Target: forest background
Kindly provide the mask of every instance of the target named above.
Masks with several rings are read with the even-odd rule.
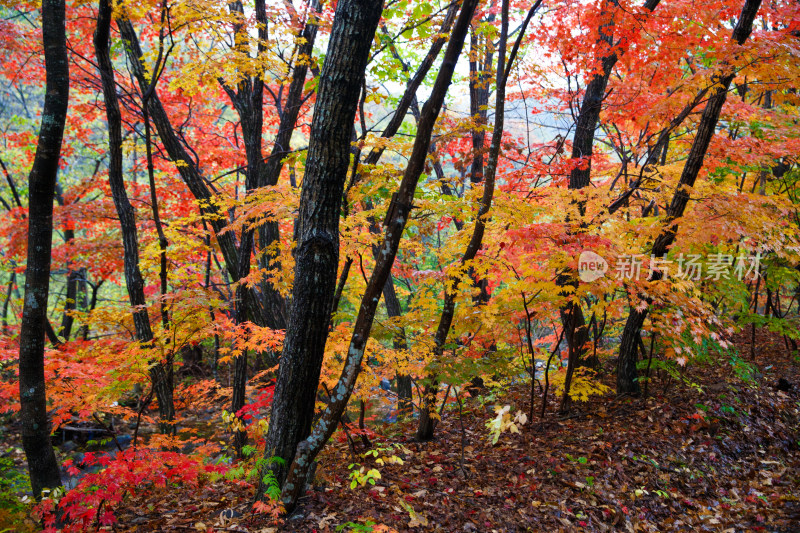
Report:
[[[184,0],[0,2],[0,94],[1,322],[0,329],[0,432],[14,442],[2,456],[4,521],[79,530],[116,524],[133,502],[176,487],[236,488],[265,522],[283,523],[318,477],[318,464],[343,467],[352,490],[376,485],[384,467],[401,468],[410,442],[424,443],[441,436],[447,412],[461,414],[461,474],[466,480],[464,412],[490,447],[527,426],[624,403],[645,409],[654,379],[702,392],[701,376],[721,372],[755,390],[778,360],[760,365],[756,336],[761,331],[771,341],[763,353],[781,353],[780,410],[795,451],[798,404],[791,380],[798,358],[800,279],[798,191],[800,10],[796,2],[647,0],[435,2],[355,0],[297,2]],[[350,461],[325,450],[331,438],[349,451]],[[413,528],[425,517],[401,500]]]

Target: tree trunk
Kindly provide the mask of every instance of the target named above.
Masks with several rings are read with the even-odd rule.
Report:
[[[590,186],[591,166],[595,135],[610,75],[618,59],[618,54],[613,50],[609,55],[601,58],[602,72],[594,75],[586,87],[576,123],[575,133],[573,139],[572,160],[579,160],[585,157],[585,165],[577,166],[571,170],[568,189],[577,190]],[[580,303],[571,299],[560,308],[560,315],[563,327],[567,330],[565,335],[569,348],[569,368],[574,368],[576,364],[584,364],[591,367],[596,367],[598,363],[595,357],[587,357],[586,351],[589,339],[589,334]],[[557,285],[566,289],[563,294],[568,297],[577,290],[578,281],[574,272],[569,271],[557,276]],[[606,25],[599,28],[599,44],[614,47],[613,32],[613,17]],[[647,0],[644,8],[651,13],[657,6],[660,0]],[[608,10],[618,8],[618,0],[606,0]],[[582,217],[584,210],[584,204],[580,202],[578,207]]]
[[[279,111],[280,121],[271,152],[265,163],[260,167],[258,187],[276,186],[286,157],[291,151],[290,143],[304,99],[303,91],[318,29],[317,17],[322,7],[320,0],[311,0],[309,4],[308,19],[301,33],[302,43],[297,49],[296,60],[284,107]],[[274,329],[286,329],[287,303],[267,280],[261,283],[261,295],[265,316],[275,324],[268,326]],[[263,251],[261,267],[265,269],[271,268],[276,269],[280,267],[278,255],[269,251],[270,247],[280,239],[278,221],[267,221],[258,229],[259,248]]]
[[[453,75],[469,24],[478,0],[465,0],[449,41],[429,99],[423,108],[412,152],[398,191],[394,194],[384,221],[386,228],[381,252],[362,298],[342,373],[328,404],[310,436],[298,444],[295,457],[289,469],[289,475],[283,486],[281,498],[287,510],[292,510],[305,488],[305,483],[313,461],[335,430],[348,402],[360,370],[365,348],[381,295],[389,276],[410,211],[418,181],[423,171],[433,129]]]
[[[418,122],[419,112],[416,96],[416,92],[426,76],[446,41],[444,37],[438,37],[434,41],[414,74],[409,80],[389,123],[381,134],[382,138],[391,138],[396,134],[402,124],[409,109]],[[413,411],[413,394],[411,376],[397,373],[396,378],[399,411],[409,414]],[[388,317],[393,318],[402,317],[402,308],[396,294],[393,278],[390,274],[383,289],[384,300]],[[439,32],[439,36],[448,35],[458,12],[458,3],[452,3],[446,13]],[[336,311],[352,261],[348,258],[334,299],[333,311]],[[385,150],[385,145],[372,149],[366,158],[364,164],[369,165],[376,165]],[[401,329],[393,338],[393,349],[398,350],[406,350],[408,346],[405,331]],[[400,64],[405,74],[410,74],[410,68],[397,51],[395,46],[390,44],[389,49],[393,56]],[[381,233],[381,226],[371,216],[370,221],[370,232],[377,234]],[[377,263],[381,253],[381,249],[373,245],[373,254]],[[350,186],[360,179],[360,174],[356,174]],[[371,201],[367,201],[367,209],[372,209]]]
[[[85,287],[89,284],[92,288],[92,294],[84,306],[84,309],[90,312],[94,310],[96,306],[98,297],[98,292],[105,280],[101,279],[96,283],[91,283],[86,280],[87,274],[87,269],[82,269],[84,292],[85,295]],[[79,333],[80,338],[84,341],[88,339],[89,331],[89,327],[88,323],[84,323],[81,327]]]
[[[486,50],[483,58],[478,58],[480,43],[477,26],[473,26],[471,34],[469,72],[469,88],[470,116],[475,123],[472,129],[471,138],[473,155],[470,170],[470,180],[473,186],[483,182],[485,143],[486,134],[485,127],[487,123],[491,73],[493,61],[493,46],[488,43],[484,43]],[[484,20],[491,24],[495,19],[495,14],[490,12]]]
[[[241,79],[234,89],[221,81],[222,86],[228,94],[240,118],[246,158],[245,177],[245,200],[257,189],[264,158],[261,151],[263,128],[263,104],[264,82],[260,76],[246,76]],[[234,321],[238,324],[243,324],[251,317],[258,323],[258,313],[248,312],[251,306],[257,304],[252,289],[240,281],[250,275],[254,235],[254,230],[246,225],[242,229],[238,253],[237,270],[233,275],[233,280],[236,284],[233,313]],[[235,358],[234,367],[231,407],[234,416],[245,406],[248,362],[248,351],[245,350]],[[263,54],[266,38],[266,13],[264,0],[255,0],[255,13],[258,26],[258,55]],[[234,47],[246,56],[249,52],[250,39],[244,24],[235,24],[234,29]],[[233,449],[240,455],[247,438],[246,430],[234,429]],[[240,14],[244,19],[244,9],[241,1],[229,2],[229,8],[232,12]],[[275,329],[275,321],[267,318],[268,326]],[[276,361],[274,355],[270,354],[270,365]],[[270,285],[268,290],[275,290]],[[243,427],[245,421],[240,421]]]
[[[702,113],[697,132],[677,187],[667,211],[666,224],[654,241],[651,254],[656,257],[663,257],[674,242],[677,232],[677,219],[682,216],[690,198],[689,194],[703,165],[704,158],[714,133],[723,106],[726,100],[728,90],[736,74],[723,72],[712,77],[715,89]],[[638,309],[637,302],[631,302],[631,309],[622,336],[617,367],[617,390],[619,394],[639,394],[640,390],[636,368],[638,339],[648,312],[646,307],[642,310]],[[740,45],[746,41],[752,30],[752,24],[762,0],[746,0],[741,15],[733,32],[732,39]],[[661,280],[662,273],[655,271],[651,277],[651,281]],[[644,298],[648,306],[651,302],[650,298]]]
[[[2,308],[2,334],[9,335],[8,320],[9,303],[16,283],[16,273],[12,271],[10,275],[4,300]]]
[[[305,175],[302,187],[296,255],[296,266],[291,309],[275,391],[266,447],[266,457],[281,457],[286,465],[273,464],[277,479],[282,485],[295,454],[296,447],[310,432],[336,280],[339,251],[339,222],[342,196],[350,158],[350,136],[371,45],[382,9],[382,0],[341,0],[337,5],[327,54],[321,73],[317,101],[312,121]]]
[[[300,36],[304,39],[297,52],[297,62],[289,88],[286,104],[279,112],[281,119],[271,154],[265,163],[262,153],[264,81],[258,76],[244,78],[235,89],[222,83],[240,117],[247,161],[245,184],[246,195],[250,195],[258,187],[275,186],[279,178],[285,157],[290,151],[290,140],[296,124],[302,102],[308,62],[301,59],[311,56],[317,31],[316,15],[321,7],[317,0],[312,2],[309,18]],[[234,318],[239,325],[249,319],[272,329],[286,329],[285,302],[275,287],[267,281],[260,283],[261,295],[257,294],[255,290],[242,284],[237,285],[235,303]],[[246,399],[247,369],[247,351],[235,360],[231,412],[236,413],[244,406]],[[249,276],[255,229],[244,227],[241,234],[236,282]],[[280,240],[278,221],[268,221],[258,230],[259,242],[262,250],[268,249]],[[258,34],[259,40],[258,55],[265,53],[267,17],[265,0],[255,0],[255,14],[259,27]],[[245,55],[250,42],[245,26],[241,25],[235,28],[237,46],[243,47]],[[234,447],[239,454],[246,441],[246,432],[236,430],[234,436]],[[267,252],[261,264],[262,268],[277,267],[275,263],[277,256]],[[278,362],[275,353],[266,352],[267,366],[274,366]],[[228,5],[231,10],[244,15],[242,2],[234,2]],[[261,354],[255,353],[256,361],[260,361]]]
[[[69,68],[66,41],[64,0],[44,0],[42,6],[42,33],[46,72],[46,90],[37,150],[29,178],[29,218],[27,256],[23,313],[20,334],[19,370],[20,392],[20,417],[23,448],[28,462],[31,484],[34,496],[39,499],[44,489],[52,489],[61,485],[60,470],[50,440],[51,427],[48,419],[44,367],[44,330],[47,317],[53,222],[53,201],[69,98]]]
[[[396,374],[396,384],[398,400],[397,405],[398,411],[404,414],[411,414],[413,410],[411,376],[399,373]],[[398,318],[402,316],[402,310],[401,305],[396,293],[391,273],[383,288],[383,296],[388,316],[391,318]],[[400,328],[395,334],[393,340],[393,349],[400,351],[404,351],[408,349],[407,341],[404,329]]]
[[[135,213],[126,193],[123,175],[122,124],[114,79],[113,68],[109,53],[109,40],[112,8],[108,0],[99,0],[97,29],[94,36],[95,51],[101,76],[109,133],[109,184],[119,219],[123,242],[125,279],[133,314],[133,318],[137,340],[145,346],[152,343],[153,335],[146,307],[144,284],[139,265],[138,240]],[[170,383],[168,370],[158,361],[150,361],[150,377],[158,403],[161,432],[172,433],[173,429],[171,422],[174,418],[173,392]]]
[[[503,0],[501,30],[498,48],[498,60],[495,99],[495,119],[484,179],[484,188],[471,238],[461,259],[461,264],[467,264],[475,258],[481,246],[493,198],[504,125],[505,88],[510,70],[527,25],[542,1],[537,1],[530,9],[507,62],[508,12],[508,0]],[[448,334],[453,321],[456,307],[455,301],[460,279],[456,277],[448,281],[452,288],[445,291],[443,308],[435,335],[433,355],[435,360],[442,357]],[[417,440],[430,440],[433,436],[436,423],[434,415],[436,404],[436,394],[438,390],[438,380],[436,376],[429,376],[429,382],[426,386],[416,436]]]
[[[58,332],[64,339],[65,341],[69,341],[74,321],[72,313],[77,307],[77,301],[78,284],[81,277],[80,270],[73,269],[70,259],[71,255],[68,251],[66,290],[64,309],[60,326]],[[67,248],[71,247],[74,243],[75,234],[73,229],[64,228],[64,243]],[[63,196],[61,188],[57,181],[55,192],[55,199],[60,207],[66,205]]]

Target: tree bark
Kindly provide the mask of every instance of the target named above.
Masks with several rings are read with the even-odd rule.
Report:
[[[736,74],[727,72],[720,72],[712,78],[714,85],[713,93],[702,113],[697,132],[675,192],[668,208],[665,226],[654,241],[651,252],[652,256],[663,257],[673,243],[677,234],[678,220],[683,214],[690,198],[689,189],[693,187],[702,166],[730,86]],[[617,393],[638,395],[640,391],[636,367],[638,339],[648,312],[647,306],[641,309],[631,301],[631,309],[622,335],[617,368]],[[732,39],[741,46],[747,39],[752,31],[753,22],[762,0],[746,0],[740,17],[733,31]],[[663,277],[663,273],[655,270],[648,281],[658,281]],[[649,306],[653,301],[644,297],[645,302]]]
[[[261,150],[263,131],[263,105],[264,83],[260,76],[245,76],[234,89],[221,81],[222,86],[229,96],[240,118],[245,149],[246,162],[245,173],[245,201],[258,187],[259,175],[264,162]],[[234,321],[238,324],[246,323],[249,314],[256,318],[256,313],[249,313],[247,308],[256,303],[252,289],[242,282],[250,274],[254,230],[246,225],[242,229],[238,253],[238,269],[233,275],[233,280],[236,284],[233,313]],[[245,405],[248,361],[248,351],[246,350],[235,358],[234,367],[231,408],[233,414],[237,414]],[[258,26],[258,55],[263,54],[266,38],[266,12],[264,0],[255,0],[255,13]],[[250,40],[245,24],[236,24],[234,28],[234,47],[245,55],[249,54]],[[236,429],[234,433],[233,446],[239,455],[246,443],[247,432]],[[244,17],[244,8],[241,1],[229,2],[230,11]],[[275,329],[275,321],[268,319],[269,327]]]
[[[320,2],[315,0],[311,2],[312,12],[300,35],[303,40],[297,51],[296,62],[285,106],[279,111],[280,123],[270,156],[264,161],[261,148],[263,137],[263,106],[264,82],[260,76],[249,77],[242,80],[235,89],[222,84],[240,117],[247,161],[245,184],[246,195],[250,195],[256,188],[276,185],[283,167],[283,160],[290,151],[290,142],[302,104],[308,61],[303,59],[311,57],[317,31],[316,16],[321,7]],[[275,329],[286,329],[285,302],[275,287],[266,281],[261,283],[261,294],[241,283],[236,286],[234,320],[240,324],[249,319],[259,323],[259,316],[264,318],[260,325]],[[247,369],[247,351],[235,359],[232,401],[232,412],[236,413],[244,406],[246,399]],[[239,281],[249,276],[251,256],[254,248],[255,229],[244,227],[241,235],[238,260],[239,267],[234,281]],[[255,0],[255,13],[258,24],[258,55],[266,52],[267,22],[266,4],[264,0]],[[268,221],[258,231],[259,243],[263,251],[269,248],[280,239],[278,221]],[[235,28],[235,42],[240,46],[249,47],[249,38],[243,25]],[[236,431],[234,435],[234,447],[239,454],[246,441],[246,431]],[[266,269],[274,265],[277,256],[267,253],[261,266]],[[230,9],[244,15],[242,2],[229,3]],[[267,366],[274,366],[278,362],[275,354],[268,352],[267,357]]]
[[[10,275],[4,300],[2,308],[2,332],[5,336],[9,334],[8,321],[8,315],[10,299],[16,283],[16,273],[12,271]]]
[[[465,264],[474,259],[482,244],[488,213],[490,209],[494,191],[495,178],[503,131],[504,119],[505,87],[508,71],[505,67],[505,63],[508,27],[508,0],[503,0],[496,85],[495,120],[485,178],[483,174],[482,135],[473,133],[473,149],[477,148],[475,143],[481,143],[478,152],[473,156],[472,179],[474,185],[484,180],[484,188],[471,238],[461,259],[461,263]],[[443,308],[434,338],[433,360],[443,357],[445,344],[454,316],[456,306],[455,301],[459,285],[459,277],[449,280],[453,288],[445,290]],[[433,437],[436,421],[434,415],[436,407],[436,395],[439,385],[437,376],[428,376],[429,382],[425,387],[416,436],[418,440],[429,440]],[[480,101],[482,89],[480,86],[471,86],[471,102],[473,106]],[[491,57],[489,53],[486,61],[491,62]],[[484,91],[488,99],[488,86]],[[471,71],[476,70],[471,65]]]
[[[42,6],[42,34],[46,72],[46,89],[41,125],[35,158],[29,177],[29,190],[28,243],[23,313],[20,334],[19,370],[20,392],[20,417],[23,448],[28,462],[31,484],[34,496],[39,500],[44,489],[52,489],[61,485],[60,470],[50,440],[51,426],[48,419],[44,365],[44,331],[47,318],[53,223],[53,205],[57,175],[69,98],[69,69],[66,40],[64,0],[44,0]]]
[[[470,170],[470,180],[473,185],[477,185],[483,181],[485,148],[484,147],[486,135],[485,127],[487,123],[491,74],[493,59],[493,47],[487,42],[483,43],[486,49],[482,61],[478,58],[480,39],[477,32],[477,28],[473,25],[471,34],[469,72],[469,90],[470,116],[475,123],[472,129],[471,136],[473,155]],[[486,18],[486,23],[492,23],[495,19],[495,14],[490,12]]]
[[[284,160],[291,150],[290,143],[304,99],[303,91],[317,33],[318,26],[317,17],[322,8],[321,0],[312,0],[309,4],[309,16],[301,34],[302,42],[297,51],[294,68],[285,103],[280,111],[280,121],[271,152],[265,163],[259,166],[258,187],[276,186],[284,164]],[[286,302],[275,288],[266,281],[261,283],[261,294],[265,316],[275,324],[270,326],[274,329],[286,329]],[[262,251],[267,250],[280,239],[278,221],[267,221],[258,230],[259,246]],[[262,268],[279,268],[277,254],[267,251],[263,255]]]
[[[490,92],[490,84],[493,61],[493,44],[485,39],[483,43],[477,33],[477,28],[473,24],[471,36],[469,87],[470,103],[470,114],[474,123],[471,134],[472,150],[472,161],[470,169],[470,182],[472,187],[476,187],[484,180],[486,126],[488,122],[488,107]],[[474,300],[475,306],[489,302],[488,284],[486,279],[477,279],[471,268],[469,274],[480,292]],[[477,59],[481,43],[485,48],[485,54],[482,60]],[[490,12],[485,19],[487,23],[492,23],[495,19],[495,13]]]
[[[72,268],[71,261],[67,260],[67,270],[66,291],[64,309],[60,326],[57,332],[67,341],[70,339],[74,318],[71,313],[77,308],[77,301],[78,283],[80,279],[80,269],[76,270]],[[75,236],[74,231],[68,227],[64,229],[64,242],[65,246],[69,247],[73,244]],[[55,199],[60,207],[66,205],[60,186],[56,182]],[[72,255],[68,253],[68,259]]]
[[[412,383],[411,376],[398,372],[396,375],[396,384],[398,401],[397,406],[398,412],[409,415],[413,412],[412,389]],[[398,318],[402,316],[402,308],[396,292],[391,273],[386,282],[382,291],[387,314],[391,318]],[[397,351],[406,351],[408,347],[406,334],[404,328],[401,327],[393,336],[393,348]]]
[[[152,343],[153,335],[147,310],[144,292],[144,283],[139,264],[138,237],[134,210],[126,193],[123,174],[122,129],[121,117],[114,78],[113,67],[109,53],[109,41],[112,9],[109,0],[99,0],[98,19],[94,40],[95,53],[100,71],[109,132],[109,184],[117,213],[119,218],[123,244],[125,277],[137,340],[145,347]],[[173,431],[171,422],[174,418],[173,393],[169,378],[169,371],[158,361],[150,361],[149,373],[158,404],[161,430],[167,434]]]

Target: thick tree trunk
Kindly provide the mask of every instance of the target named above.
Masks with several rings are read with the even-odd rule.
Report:
[[[433,129],[453,74],[477,0],[465,0],[447,46],[442,63],[429,99],[423,108],[412,152],[398,191],[394,195],[384,221],[386,228],[381,252],[362,298],[342,373],[328,404],[310,436],[299,444],[287,478],[283,486],[281,498],[287,510],[291,510],[305,489],[305,483],[313,461],[335,430],[352,393],[361,365],[366,345],[382,291],[388,279],[410,211],[419,178],[423,171]]]
[[[135,213],[126,193],[123,175],[122,124],[114,79],[113,67],[109,53],[109,40],[112,8],[108,0],[100,0],[99,4],[97,28],[94,37],[95,52],[101,76],[109,133],[109,183],[120,224],[123,242],[125,279],[131,305],[137,341],[146,346],[153,341],[153,335],[147,310],[144,292],[144,284],[139,265],[138,240]],[[170,434],[173,430],[171,422],[174,418],[173,393],[169,378],[169,371],[158,361],[153,361],[150,368],[151,382],[158,402],[161,431]]]
[[[44,489],[52,489],[61,485],[60,470],[50,440],[51,425],[48,419],[44,367],[44,333],[47,317],[53,222],[53,205],[57,175],[69,98],[69,68],[66,41],[64,0],[44,0],[42,6],[42,27],[46,74],[46,88],[41,127],[34,161],[29,178],[29,225],[23,313],[19,341],[20,420],[23,446],[28,463],[32,491],[37,500]]]
[[[342,196],[350,158],[350,136],[371,45],[382,9],[382,0],[340,0],[336,9],[328,51],[321,73],[317,100],[312,122],[306,168],[301,197],[296,255],[296,266],[291,309],[274,397],[266,447],[266,457],[281,457],[286,465],[273,465],[278,482],[283,483],[299,442],[308,436],[311,426],[336,280],[339,250],[338,230]]]
[[[666,224],[654,241],[651,253],[656,257],[663,257],[675,240],[678,224],[677,219],[683,216],[687,204],[690,198],[689,194],[703,165],[704,158],[714,133],[723,106],[726,100],[728,90],[736,74],[723,72],[711,78],[714,83],[713,93],[703,111],[695,138],[675,192],[668,208]],[[640,310],[634,300],[623,333],[617,367],[617,391],[621,394],[638,394],[640,390],[636,368],[638,340],[647,314],[647,308]],[[740,45],[746,41],[752,30],[753,21],[761,4],[761,0],[746,0],[742,13],[733,32],[732,39]],[[661,272],[654,272],[651,280],[656,281],[662,278]],[[649,306],[651,299],[644,298]]]

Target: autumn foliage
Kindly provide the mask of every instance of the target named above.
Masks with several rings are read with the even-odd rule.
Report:
[[[318,324],[324,349],[315,404],[307,406],[313,421],[339,397],[350,398],[333,440],[352,490],[366,492],[386,473],[396,476],[407,453],[381,430],[413,435],[420,411],[453,434],[458,413],[473,420],[488,448],[573,409],[595,412],[612,404],[621,339],[631,316],[647,311],[634,337],[636,388],[650,396],[657,376],[693,391],[695,368],[733,369],[757,380],[756,332],[767,332],[788,359],[799,357],[800,297],[800,125],[800,5],[792,1],[758,2],[751,33],[740,43],[732,35],[749,2],[604,0],[527,2],[492,0],[477,4],[409,206],[396,203],[442,59],[462,3],[386,1],[374,36],[353,122],[340,127],[351,140],[338,223],[338,281],[327,323]],[[135,240],[146,305],[133,307],[123,229],[110,175],[109,121],[93,39],[98,23],[98,2],[66,1],[70,96],[54,201],[53,242],[44,360],[48,414],[65,484],[7,520],[29,514],[48,530],[84,531],[99,526],[127,527],[120,511],[172,490],[201,491],[210,499],[238,490],[263,496],[245,507],[271,528],[283,520],[282,484],[293,459],[273,456],[267,442],[285,340],[292,331],[298,237],[302,237],[303,187],[314,124],[324,113],[317,101],[339,7],[337,2],[222,2],[206,0],[114,0],[109,50],[120,113],[123,185],[135,215]],[[13,434],[20,407],[19,364],[28,242],[28,175],[37,148],[45,75],[40,2],[0,2],[0,174],[0,435]],[[353,391],[344,385],[365,292],[388,247],[391,219],[407,207],[400,243],[366,340]],[[693,186],[680,182],[714,96],[727,76],[733,77]],[[573,149],[591,104],[599,108],[589,154]],[[426,527],[412,499],[401,504],[413,527]],[[494,102],[506,58],[504,110]],[[653,254],[653,244],[668,233],[672,240],[665,255]],[[164,417],[164,385],[168,386],[175,416]],[[589,170],[588,186],[575,187],[575,170]],[[600,100],[592,104],[590,90],[604,77]],[[676,217],[672,203],[683,194],[689,200]],[[141,338],[141,317],[148,320],[152,338]],[[437,333],[451,304],[452,325]],[[389,125],[400,105],[402,119]]]

